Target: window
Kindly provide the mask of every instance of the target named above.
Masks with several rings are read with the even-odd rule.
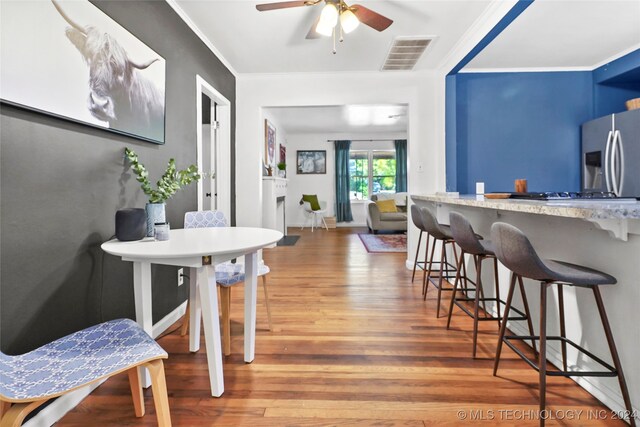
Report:
[[[369,199],[370,195],[382,192],[395,193],[395,182],[396,166],[395,151],[383,150],[350,151],[350,196],[351,200],[364,200]]]

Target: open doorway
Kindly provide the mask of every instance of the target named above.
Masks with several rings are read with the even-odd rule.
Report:
[[[196,76],[197,89],[197,166],[202,175],[202,179],[198,181],[198,210],[221,210],[227,219],[233,222],[233,218],[231,210],[232,202],[231,175],[230,102],[200,76]]]
[[[384,236],[392,234],[405,234],[407,230],[407,190],[406,175],[408,160],[408,120],[409,104],[365,104],[359,105],[291,106],[263,107],[262,116],[276,132],[276,153],[279,146],[284,145],[286,176],[286,226],[298,228],[310,224],[299,202],[303,194],[317,195],[319,202],[327,202],[327,220],[336,227],[351,227],[354,233],[363,234],[370,233],[369,204],[379,197],[392,200],[397,212],[392,223],[375,224],[381,226],[374,231]],[[353,219],[349,222],[336,222],[336,175],[335,144],[337,140],[350,142],[349,153],[349,203]],[[404,154],[401,171],[404,176],[404,186],[397,186],[396,167],[396,141],[404,141]],[[312,155],[321,158],[320,168],[316,159],[313,170],[305,170],[304,159]]]

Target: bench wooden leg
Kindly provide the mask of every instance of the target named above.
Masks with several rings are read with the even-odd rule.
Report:
[[[11,402],[8,402],[0,400],[0,420],[1,420],[4,414],[9,410],[11,406]]]
[[[222,324],[223,336],[222,340],[223,344],[223,353],[226,357],[231,354],[231,350],[230,313],[231,287],[220,286],[220,300],[221,310]]]
[[[139,371],[137,367],[133,367],[127,371],[129,380],[130,388],[132,396],[134,408],[135,413],[136,417],[141,417],[145,415],[144,399],[139,375]]]
[[[16,403],[12,404],[10,408],[6,412],[0,421],[0,427],[17,427],[21,426],[26,416],[35,409],[45,403],[48,399],[25,403]]]
[[[160,358],[145,364],[145,366],[149,369],[152,385],[152,390],[155,408],[156,410],[158,425],[160,427],[171,427],[171,422],[168,398],[165,374],[163,362]]]

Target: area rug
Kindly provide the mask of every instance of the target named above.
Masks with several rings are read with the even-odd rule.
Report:
[[[376,235],[372,234],[359,234],[360,239],[369,253],[384,253],[407,252],[407,236],[404,234],[380,234]]]
[[[299,235],[287,235],[289,236],[284,236],[281,240],[277,242],[277,246],[294,246],[300,237]]]

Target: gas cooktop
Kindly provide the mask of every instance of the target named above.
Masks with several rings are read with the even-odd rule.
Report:
[[[577,201],[600,202],[604,201],[616,203],[627,202],[636,202],[638,199],[631,197],[617,197],[613,192],[539,192],[530,192],[528,193],[512,193],[510,198],[515,199],[540,200],[551,201]]]

